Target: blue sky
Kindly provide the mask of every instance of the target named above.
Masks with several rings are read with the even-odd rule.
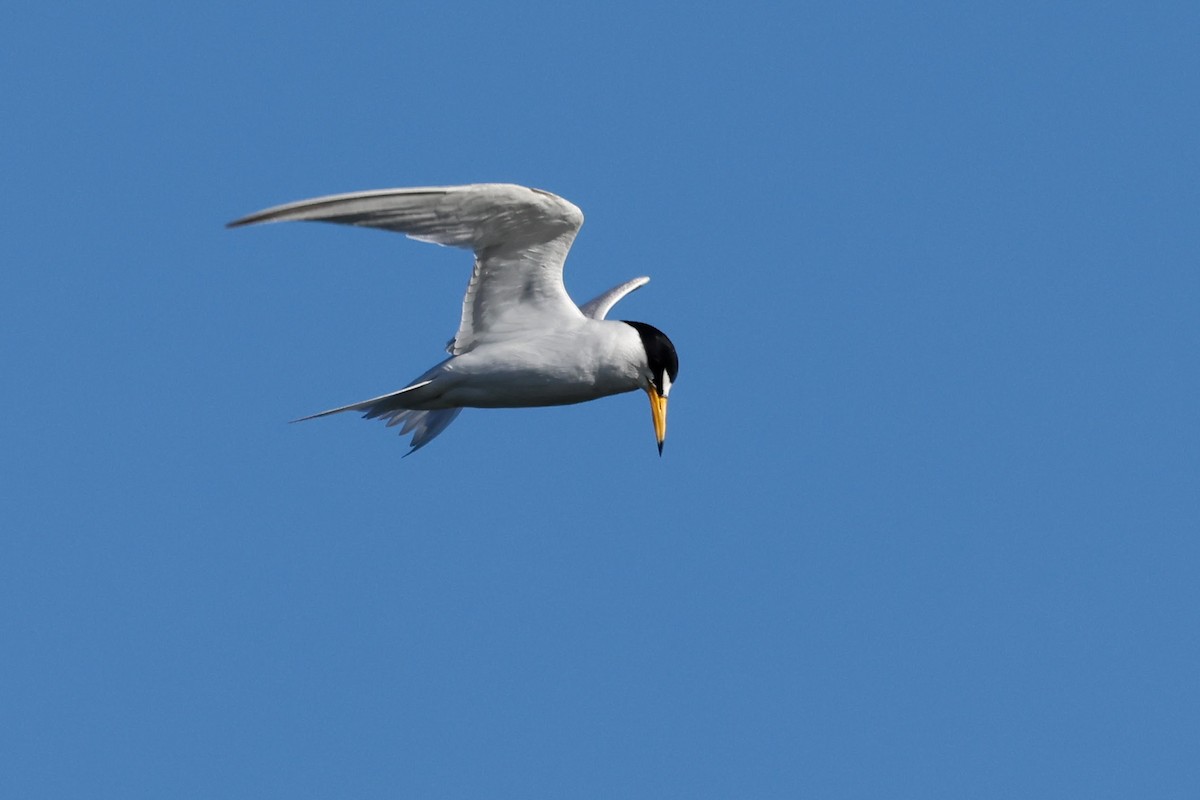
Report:
[[[1200,424],[1197,419],[1200,280],[1197,10],[1193,3],[1111,3],[687,5],[459,4],[50,4],[16,4],[0,13],[4,251],[0,280],[0,363],[3,367],[0,518],[0,796],[56,798],[533,798],[1195,797],[1200,790]],[[437,360],[456,323],[470,256],[377,232],[298,224],[229,231],[224,222],[270,205],[336,191],[507,180],[557,191],[588,215],[565,275],[577,301],[637,274],[654,280],[616,310],[666,330],[681,352],[665,455],[657,457],[646,399],[634,394],[567,408],[468,412],[412,459],[391,431],[347,416],[290,426],[286,420],[395,389]]]

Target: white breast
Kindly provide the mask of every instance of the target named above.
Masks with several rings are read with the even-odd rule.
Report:
[[[566,330],[554,331],[480,347],[441,364],[432,388],[438,388],[438,406],[501,407],[522,407],[578,403],[640,388],[641,363],[645,358],[637,332],[624,323],[583,319],[578,325]]]

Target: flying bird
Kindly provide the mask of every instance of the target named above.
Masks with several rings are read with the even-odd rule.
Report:
[[[676,350],[667,335],[647,323],[605,319],[615,303],[650,280],[646,277],[634,278],[611,289],[579,307],[570,299],[562,279],[565,258],[584,220],[578,207],[551,192],[508,184],[474,184],[458,186],[385,189],[319,197],[270,208],[228,223],[228,227],[283,221],[320,221],[396,231],[416,240],[473,250],[475,263],[463,300],[459,328],[447,347],[450,357],[426,371],[398,391],[314,414],[304,420],[350,411],[362,411],[364,418],[385,420],[389,427],[401,425],[400,435],[412,434],[409,455],[430,442],[456,418],[463,408],[537,407],[578,403],[640,389],[648,394],[659,455],[665,439],[668,395],[679,371]]]

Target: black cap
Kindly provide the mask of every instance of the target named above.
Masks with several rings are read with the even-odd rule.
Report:
[[[678,359],[676,350],[672,342],[662,331],[646,323],[630,321],[623,321],[639,332],[647,357],[647,361],[657,390],[662,394],[666,393],[663,378],[664,373],[672,385],[675,381],[678,371]]]

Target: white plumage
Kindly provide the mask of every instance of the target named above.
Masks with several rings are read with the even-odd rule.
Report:
[[[377,228],[403,233],[414,239],[474,250],[474,269],[464,297],[458,331],[447,347],[451,356],[396,392],[315,414],[304,420],[354,409],[413,435],[411,446],[416,451],[443,431],[464,407],[524,407],[575,403],[641,388],[650,394],[660,449],[665,429],[665,399],[678,366],[674,348],[662,333],[645,324],[606,321],[606,315],[618,300],[650,281],[644,276],[620,284],[579,307],[570,299],[563,282],[563,264],[584,217],[575,205],[549,192],[508,184],[476,184],[461,186],[392,189],[327,196],[271,208],[230,223],[230,227],[276,221],[321,221]]]

